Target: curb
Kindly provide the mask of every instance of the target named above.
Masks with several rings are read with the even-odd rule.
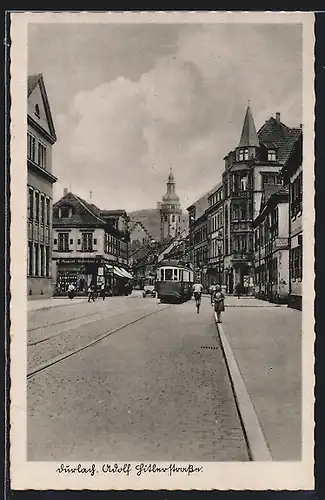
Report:
[[[272,461],[272,457],[253,405],[242,376],[233,353],[227,339],[223,328],[221,324],[217,322],[217,316],[214,311],[214,317],[222,348],[231,382],[236,404],[245,435],[249,451],[251,461]]]

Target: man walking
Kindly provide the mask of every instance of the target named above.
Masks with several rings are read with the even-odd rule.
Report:
[[[201,297],[203,289],[203,287],[201,283],[198,282],[193,285],[193,291],[196,304],[197,312],[198,313],[199,313],[201,302]]]
[[[213,282],[210,286],[209,290],[211,303],[213,306],[213,298],[215,291],[215,285]]]

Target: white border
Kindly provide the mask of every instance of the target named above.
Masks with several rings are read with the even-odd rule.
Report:
[[[92,489],[96,490],[119,489],[151,489],[246,490],[284,489],[293,490],[314,488],[313,434],[314,430],[313,410],[314,400],[314,257],[314,199],[311,195],[314,191],[314,40],[314,14],[305,12],[180,12],[92,13],[14,12],[11,16],[11,98],[11,276],[11,410],[10,414],[11,424],[10,450],[11,470],[11,487],[18,490],[29,489]],[[303,101],[304,151],[304,181],[304,277],[303,312],[303,459],[299,462],[202,463],[204,472],[190,476],[176,474],[172,476],[161,474],[123,476],[99,474],[93,477],[80,475],[60,476],[55,473],[58,463],[26,462],[26,328],[27,312],[26,293],[26,215],[27,211],[26,126],[27,107],[26,90],[27,68],[27,26],[29,22],[46,23],[148,23],[303,23]]]

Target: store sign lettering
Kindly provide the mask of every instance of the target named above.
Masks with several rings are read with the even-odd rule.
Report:
[[[58,263],[65,264],[93,264],[95,263],[98,264],[102,262],[100,260],[88,259],[58,259]]]

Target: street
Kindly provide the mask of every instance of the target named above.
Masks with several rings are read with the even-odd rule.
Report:
[[[79,460],[111,460],[248,461],[249,455],[208,297],[203,299],[200,314],[196,313],[194,299],[180,305],[161,304],[154,298],[143,299],[141,293],[133,292],[131,296],[109,298],[89,303],[83,299],[62,300],[62,304],[44,309],[30,308],[28,320],[28,460],[46,461]]]

